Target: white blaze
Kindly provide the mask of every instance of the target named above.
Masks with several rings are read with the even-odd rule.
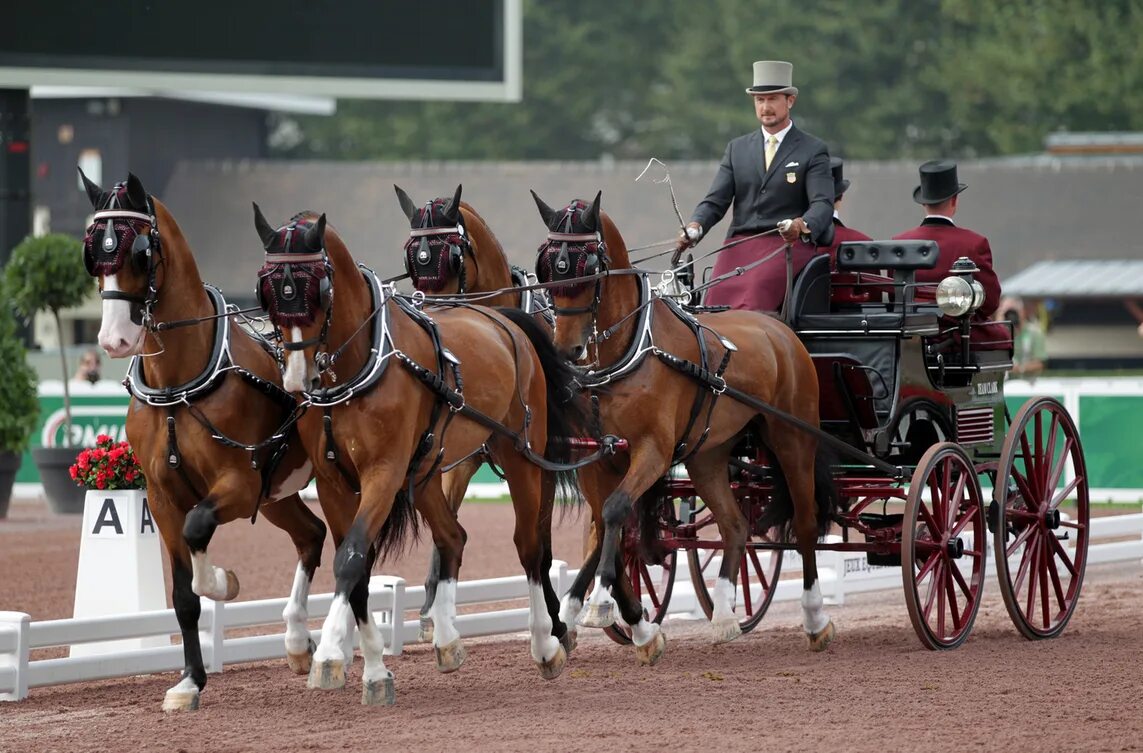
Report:
[[[137,354],[141,349],[144,332],[143,327],[131,321],[131,302],[124,300],[115,300],[103,299],[102,304],[102,317],[98,340],[100,345],[111,358],[121,358]],[[108,291],[120,291],[116,275],[106,275],[103,280],[103,290]]]

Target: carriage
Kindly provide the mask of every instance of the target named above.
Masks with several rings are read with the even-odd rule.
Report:
[[[812,356],[819,380],[821,441],[835,450],[834,478],[843,505],[817,549],[865,553],[869,566],[900,566],[909,616],[920,641],[930,649],[952,649],[967,640],[981,601],[989,546],[1005,605],[1018,631],[1030,640],[1060,635],[1075,609],[1084,574],[1088,541],[1089,499],[1083,453],[1076,427],[1061,403],[1050,397],[1033,398],[1012,417],[1004,398],[1004,379],[1012,364],[1012,331],[1009,323],[980,321],[972,315],[982,299],[968,260],[961,260],[935,293],[914,284],[915,270],[935,267],[938,248],[926,240],[841,243],[833,270],[830,255],[816,256],[794,280],[784,316]],[[654,622],[665,617],[680,566],[687,567],[699,606],[712,615],[711,588],[720,566],[722,544],[712,517],[689,480],[675,469],[660,486],[657,539],[663,560],[654,566],[643,559],[635,521],[625,527],[623,563],[634,588]],[[794,549],[757,525],[774,494],[772,464],[764,449],[746,439],[736,451],[729,470],[735,497],[750,526],[751,538],[738,570],[737,615],[744,633],[758,625],[773,599],[781,576],[784,551]],[[617,642],[630,641],[629,632],[617,624],[606,631]],[[988,500],[982,478],[993,487]]]

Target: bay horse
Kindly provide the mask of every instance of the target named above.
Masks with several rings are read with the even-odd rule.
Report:
[[[410,238],[403,248],[405,268],[415,289],[429,295],[458,295],[488,293],[488,297],[480,297],[481,305],[493,307],[515,307],[535,316],[550,334],[551,324],[540,312],[546,313],[546,305],[540,297],[528,290],[517,292],[511,289],[528,281],[527,272],[511,266],[502,246],[481,215],[469,204],[461,200],[462,185],[458,185],[452,197],[437,197],[419,207],[403,189],[394,185],[399,204],[410,222]],[[477,453],[447,471],[442,478],[445,496],[455,514],[462,503],[472,477],[481,465],[484,453]],[[440,552],[434,548],[425,585],[425,600],[420,613],[420,641],[431,642],[433,633],[431,609],[440,575]]]
[[[310,407],[298,430],[315,465],[320,500],[336,544],[334,597],[311,668],[309,687],[334,688],[345,686],[345,667],[352,657],[352,628],[359,630],[364,661],[362,703],[395,703],[393,676],[383,663],[384,641],[368,608],[368,577],[375,561],[399,549],[408,532],[416,533],[414,509],[428,522],[440,559],[441,580],[431,609],[437,668],[444,673],[460,668],[466,653],[454,623],[456,587],[465,534],[445,496],[438,468],[466,457],[485,445],[505,472],[516,515],[514,542],[529,583],[531,655],[546,680],[559,676],[566,661],[566,628],[559,620],[559,601],[550,582],[552,511],[557,477],[534,464],[549,449],[552,436],[566,436],[585,420],[574,405],[553,399],[567,389],[575,373],[557,354],[551,342],[529,317],[519,312],[471,307],[433,310],[432,319],[379,283],[373,273],[357,266],[337,231],[322,216],[304,211],[275,229],[254,205],[255,226],[266,254],[255,290],[282,340],[284,388],[303,395]]]
[[[320,561],[326,528],[297,495],[311,478],[311,465],[291,427],[297,401],[280,387],[281,377],[273,356],[242,329],[232,326],[220,292],[204,286],[187,240],[167,207],[149,194],[134,174],[107,192],[80,173],[96,214],[83,242],[87,271],[98,279],[103,301],[99,343],[111,358],[134,356],[126,383],[132,395],[125,431],[147,478],[147,499],[172,565],[172,601],[180,628],[186,665],[179,682],[165,693],[164,711],[197,709],[206,678],[199,640],[200,595],[222,601],[236,598],[240,585],[235,573],[212,565],[206,549],[217,526],[243,517],[253,520],[258,511],[292,538],[299,559],[285,617],[288,664],[298,674],[308,673],[313,646],[307,624],[307,601],[313,574]]]
[[[792,528],[803,563],[803,625],[812,649],[823,650],[835,636],[834,624],[824,609],[816,569],[815,542],[829,524],[838,504],[828,463],[817,452],[817,437],[768,417],[757,408],[723,393],[729,388],[817,427],[819,387],[812,359],[794,332],[778,319],[759,312],[737,310],[689,316],[669,299],[652,297],[646,275],[632,270],[624,240],[614,222],[600,207],[601,193],[591,202],[576,199],[557,212],[531,192],[549,235],[538,250],[537,275],[541,281],[561,283],[550,289],[556,315],[555,342],[562,355],[589,366],[583,385],[596,386],[603,429],[630,439],[626,469],[598,468],[599,484],[583,490],[593,508],[602,506],[604,533],[597,554],[599,580],[580,623],[601,628],[614,622],[610,598],[620,569],[619,537],[633,507],[642,518],[641,531],[653,531],[659,507],[655,486],[675,463],[683,462],[695,488],[716,519],[726,549],[713,595],[712,631],[715,643],[732,640],[742,633],[734,613],[737,572],[749,533],[746,517],[738,506],[729,482],[728,465],[737,444],[747,431],[753,431],[773,456],[778,489],[787,490],[768,505],[759,529]],[[593,565],[585,564],[564,606],[564,620],[579,612]],[[640,604],[622,592],[617,602],[624,620],[634,626],[643,622]],[[649,639],[645,627],[633,633],[636,644]],[[701,372],[706,382],[691,377]],[[654,541],[642,542],[653,551]]]

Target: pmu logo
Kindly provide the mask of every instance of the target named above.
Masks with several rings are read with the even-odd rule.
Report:
[[[116,441],[126,441],[125,427],[126,405],[81,405],[72,407],[72,421],[69,444],[73,447],[95,447],[97,435],[106,434]],[[41,435],[41,445],[45,447],[65,447],[64,432],[66,421],[66,413],[62,408],[53,412],[46,418]]]

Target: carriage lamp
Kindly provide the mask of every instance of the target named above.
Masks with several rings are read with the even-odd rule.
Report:
[[[936,291],[936,302],[944,314],[953,317],[959,317],[979,308],[984,303],[984,291],[982,285],[973,278],[973,273],[980,271],[969,257],[961,257],[951,266],[951,275],[941,280]]]

